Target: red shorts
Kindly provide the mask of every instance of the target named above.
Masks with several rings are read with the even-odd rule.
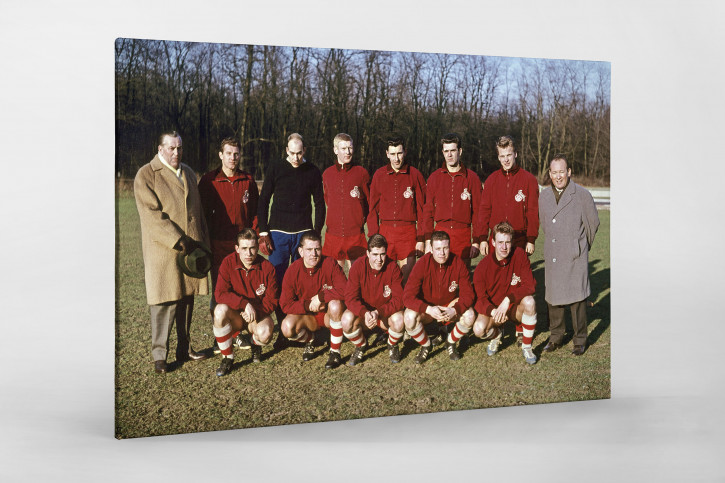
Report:
[[[417,233],[415,224],[403,225],[397,226],[382,224],[379,229],[379,233],[385,237],[388,243],[387,254],[388,258],[395,260],[405,260],[410,256],[415,256],[416,237]]]
[[[444,231],[450,236],[450,252],[455,254],[460,257],[466,259],[472,258],[470,252],[472,246],[471,239],[471,227],[459,228],[445,228],[436,226],[436,230]]]
[[[364,255],[367,249],[367,241],[363,233],[352,236],[341,237],[326,233],[322,250],[322,254],[333,258],[337,260],[347,260],[356,259]]]
[[[325,327],[324,319],[326,314],[326,311],[319,311],[321,312],[314,313],[313,316],[315,319],[317,323],[317,327],[314,331],[320,330],[320,329]]]

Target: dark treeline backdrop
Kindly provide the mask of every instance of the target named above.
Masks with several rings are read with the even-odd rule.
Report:
[[[407,160],[427,175],[442,163],[439,142],[441,135],[454,130],[463,137],[463,162],[484,179],[498,167],[494,140],[507,133],[516,139],[520,164],[544,182],[548,163],[554,153],[564,152],[570,160],[574,177],[592,185],[609,185],[610,161],[610,63],[601,62],[511,58],[464,55],[181,42],[118,38],[116,42],[116,170],[119,177],[130,177],[155,154],[159,132],[176,129],[184,138],[184,162],[200,173],[219,167],[218,142],[226,136],[236,137],[242,144],[243,167],[261,180],[269,160],[285,157],[286,136],[295,131],[303,135],[307,148],[306,158],[323,169],[334,162],[332,139],[340,131],[353,136],[356,160],[371,172],[388,161],[384,156],[386,135],[397,132],[407,140]]]

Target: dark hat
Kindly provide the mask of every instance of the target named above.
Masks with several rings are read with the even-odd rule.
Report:
[[[181,252],[177,253],[177,264],[180,269],[185,275],[196,278],[205,278],[211,267],[212,263],[212,253],[209,247],[202,242],[189,239],[187,253]]]

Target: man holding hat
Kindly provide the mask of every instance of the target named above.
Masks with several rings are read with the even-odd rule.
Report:
[[[192,316],[195,294],[206,295],[208,291],[206,278],[211,265],[207,227],[204,219],[195,172],[188,166],[181,163],[182,153],[182,141],[179,134],[175,131],[162,133],[159,139],[158,153],[150,162],[139,169],[134,181],[134,193],[140,220],[147,300],[150,307],[152,340],[152,352],[156,373],[166,373],[168,369],[166,362],[172,326],[176,323],[177,340],[176,362],[205,359],[208,355],[195,352],[191,346],[189,332]]]

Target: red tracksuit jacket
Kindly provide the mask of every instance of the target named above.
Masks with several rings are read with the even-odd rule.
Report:
[[[327,232],[339,237],[346,236],[354,236],[364,232],[364,226],[368,213],[368,208],[370,177],[366,169],[361,166],[350,163],[343,165],[335,161],[335,164],[324,171],[322,176],[323,182],[324,196],[327,208],[326,218]]]
[[[305,267],[303,258],[301,258],[292,263],[287,270],[283,278],[280,305],[284,314],[309,315],[314,314],[309,309],[311,300],[315,295],[319,295],[322,302],[333,300],[345,301],[345,291],[347,280],[342,269],[334,259],[322,256],[316,267],[310,268]]]
[[[370,212],[367,219],[368,238],[379,232],[379,225],[385,222],[393,223],[397,222],[417,224],[417,241],[425,241],[423,224],[426,189],[426,182],[419,170],[405,163],[397,173],[389,164],[380,168],[374,173],[370,189]]]
[[[514,248],[513,252],[506,258],[500,261],[496,259],[495,250],[483,258],[474,271],[473,284],[477,299],[475,307],[476,312],[490,316],[492,311],[501,304],[504,298],[508,296],[512,307],[520,302],[526,295],[534,295],[536,287],[536,282],[533,276],[528,257],[522,248]]]
[[[403,301],[402,272],[395,261],[387,259],[380,272],[371,267],[367,257],[360,257],[350,268],[345,294],[346,308],[362,318],[369,311],[378,310],[379,318],[386,318],[395,313],[404,309]]]
[[[258,232],[257,209],[259,194],[257,185],[251,175],[238,169],[231,178],[227,178],[220,168],[204,175],[199,182],[198,187],[204,212],[209,230],[210,240],[236,241],[237,234],[244,228],[250,227]]]
[[[505,221],[511,224],[516,232],[516,238],[526,236],[527,242],[535,243],[539,229],[538,204],[539,192],[537,179],[531,174],[517,165],[507,173],[500,169],[491,174],[485,181],[482,194],[479,215],[484,237],[500,222]]]
[[[249,270],[245,269],[238,254],[235,252],[225,257],[221,264],[215,288],[215,297],[217,302],[228,305],[231,309],[243,311],[250,302],[257,313],[261,312],[268,315],[273,313],[279,302],[279,289],[276,279],[274,266],[264,258],[258,255]]]
[[[446,306],[457,297],[459,301],[453,306],[459,316],[474,304],[475,296],[474,291],[470,281],[468,269],[461,259],[452,253],[445,264],[441,265],[435,261],[431,253],[427,253],[416,263],[411,272],[404,289],[403,299],[406,307],[419,313],[423,313],[431,305]]]
[[[426,191],[426,199],[424,211],[424,220],[425,240],[429,239],[434,229],[434,224],[452,228],[464,228],[473,225],[473,243],[480,243],[483,239],[483,228],[480,223],[478,213],[482,188],[480,179],[476,173],[462,166],[458,172],[451,174],[445,166],[432,173],[428,179]]]

